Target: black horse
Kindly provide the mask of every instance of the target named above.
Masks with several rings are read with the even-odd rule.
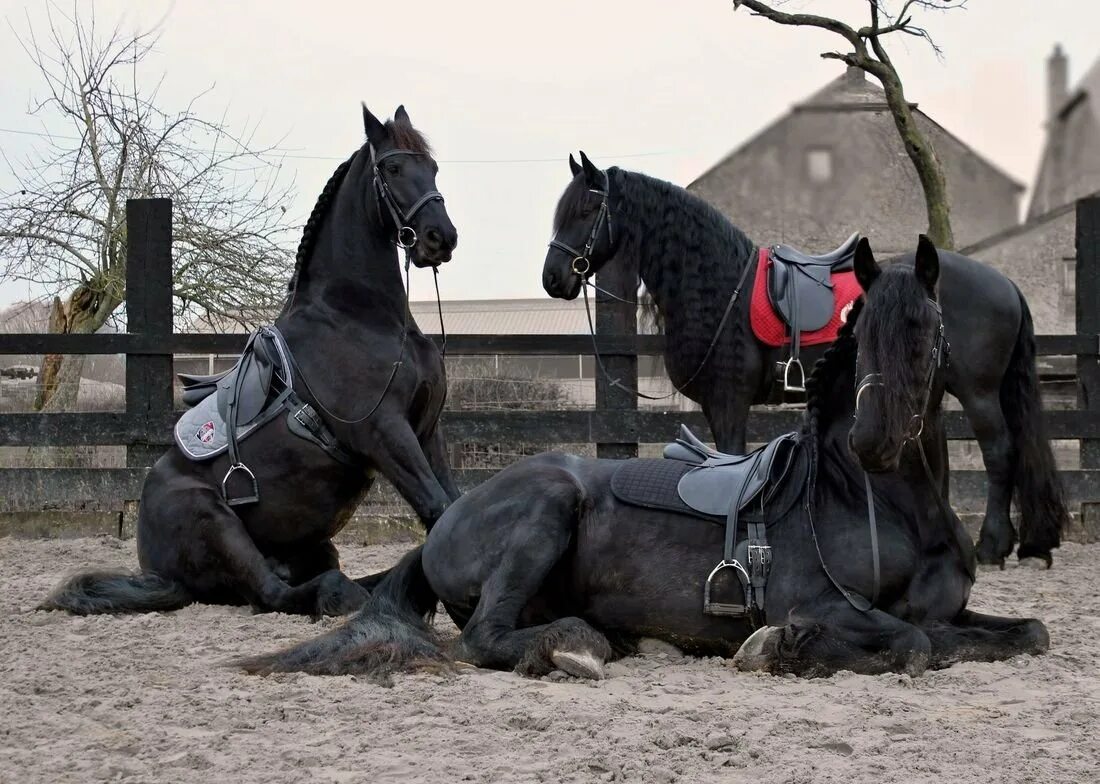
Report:
[[[550,296],[573,300],[581,290],[582,277],[574,271],[574,257],[585,254],[586,278],[614,259],[637,271],[660,314],[667,340],[664,362],[673,385],[701,406],[721,451],[744,452],[749,406],[767,400],[775,377],[773,369],[785,350],[761,344],[750,328],[750,299],[758,247],[712,206],[676,185],[618,168],[601,171],[582,154],[581,166],[569,157],[573,176],[558,204],[554,221],[555,238],[546,256],[542,283]],[[1032,320],[1025,298],[1010,280],[987,266],[955,253],[942,252],[944,290],[943,317],[952,352],[944,386],[962,403],[981,447],[988,476],[987,506],[977,549],[979,563],[1002,565],[1017,541],[1009,511],[1014,491],[1021,512],[1019,557],[1039,557],[1048,564],[1068,518],[1052,452],[1044,433]],[[740,280],[744,294],[736,301],[721,331],[723,315]],[[911,253],[898,261],[912,265]],[[943,388],[935,390],[937,403]]]
[[[940,406],[931,390],[942,383],[942,324],[935,300],[938,260],[932,243],[923,242],[914,267],[879,268],[864,240],[857,260],[859,280],[868,292],[811,375],[803,430],[795,440],[793,468],[766,506],[776,515],[766,524],[772,564],[762,605],[767,624],[754,631],[750,619],[703,614],[704,580],[723,551],[723,524],[695,516],[623,503],[613,477],[635,465],[661,476],[675,460],[615,461],[549,453],[519,461],[463,496],[445,512],[422,546],[408,554],[380,585],[364,609],[344,626],[284,651],[240,662],[249,672],[302,671],[319,674],[363,673],[383,678],[392,670],[419,666],[446,667],[453,657],[479,666],[539,675],[557,667],[579,676],[600,677],[604,662],[642,637],[658,637],[693,653],[728,655],[743,669],[822,676],[845,668],[859,673],[903,672],[914,674],[962,660],[994,660],[1046,651],[1050,640],[1042,622],[985,616],[965,609],[974,578],[974,549],[956,515],[938,497],[946,471]],[[438,599],[463,632],[447,654],[422,620]],[[867,482],[873,489],[875,520],[869,528]]]
[[[290,431],[286,417],[274,418],[240,444],[239,463],[250,466],[262,491],[258,503],[231,505],[222,484],[231,464],[227,453],[208,462],[192,462],[175,446],[152,467],[142,492],[137,532],[140,574],[85,572],[66,581],[51,594],[42,607],[84,614],[176,609],[193,601],[251,605],[258,610],[310,614],[342,614],[361,606],[369,591],[341,573],[332,538],[345,524],[380,473],[393,484],[429,528],[458,494],[449,469],[438,419],[447,393],[444,365],[439,351],[411,320],[395,242],[408,247],[408,261],[419,267],[434,267],[449,260],[458,238],[434,184],[438,168],[424,137],[413,127],[403,106],[384,125],[363,106],[367,142],[333,173],[303,230],[287,303],[275,324],[295,359],[292,388],[323,420],[345,460]]]

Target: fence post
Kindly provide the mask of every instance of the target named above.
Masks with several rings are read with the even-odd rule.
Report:
[[[165,346],[173,333],[172,288],[172,203],[170,199],[129,199],[127,203],[126,311],[128,333],[163,339]],[[149,466],[163,451],[163,446],[151,446],[149,442],[155,440],[154,430],[162,427],[170,419],[173,408],[172,354],[131,354],[126,356],[126,410],[135,431],[142,436],[127,447],[127,467]]]
[[[1089,197],[1078,201],[1076,207],[1076,330],[1078,335],[1088,335],[1100,344],[1100,197]],[[1100,360],[1097,356],[1098,346],[1094,346],[1093,353],[1077,356],[1078,408],[1093,413],[1100,411]],[[1080,465],[1081,469],[1100,468],[1100,439],[1082,439],[1080,443]]]
[[[605,266],[597,277],[601,288],[627,302],[620,302],[600,292],[596,292],[595,323],[597,335],[637,335],[637,308],[632,303],[637,299],[637,275],[627,265],[611,263]],[[603,355],[603,362],[611,379],[617,379],[626,389],[612,385],[607,377],[596,367],[595,380],[595,401],[597,411],[637,411],[637,397],[633,392],[638,386],[637,355]],[[613,443],[597,443],[597,456],[603,458],[623,458],[636,457],[638,452],[637,441]]]

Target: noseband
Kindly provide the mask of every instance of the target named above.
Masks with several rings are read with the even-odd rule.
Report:
[[[945,336],[941,308],[935,300],[927,299],[928,304],[936,311],[938,322],[935,339],[931,351],[931,362],[925,388],[925,400],[920,413],[914,413],[910,422],[910,427],[905,439],[905,443],[919,438],[923,430],[924,417],[927,411],[937,371],[946,364],[950,351],[950,345]],[[864,392],[871,387],[886,387],[882,374],[875,372],[866,374],[856,387],[855,412],[858,412],[860,400]]]
[[[418,156],[427,154],[403,149],[388,150],[379,155],[375,154],[374,145],[369,146],[370,159],[373,172],[373,184],[381,203],[385,204],[390,213],[397,231],[395,244],[407,252],[416,245],[418,239],[417,234],[410,224],[417,213],[429,203],[435,200],[444,201],[442,194],[434,190],[426,192],[405,212],[396,200],[382,173],[379,164],[388,158],[400,155]]]
[[[592,271],[590,256],[600,233],[602,227],[606,224],[608,242],[609,248],[613,243],[613,238],[611,216],[609,205],[609,177],[603,190],[590,189],[590,192],[600,195],[602,199],[599,211],[592,226],[588,239],[581,253],[571,246],[554,238],[549,241],[549,246],[563,251],[570,255],[573,259],[571,265],[572,271],[583,279],[587,277]]]

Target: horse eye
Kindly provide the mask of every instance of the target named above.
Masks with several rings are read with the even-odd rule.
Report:
[[[386,169],[388,174],[396,176],[396,175],[400,174],[400,167],[396,164],[391,163],[387,165]]]

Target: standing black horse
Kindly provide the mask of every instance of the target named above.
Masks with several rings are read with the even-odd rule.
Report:
[[[767,400],[782,350],[761,344],[750,328],[750,298],[758,246],[707,202],[670,183],[617,168],[601,171],[582,154],[582,166],[569,159],[574,176],[558,203],[554,221],[555,238],[546,255],[543,286],[551,296],[573,300],[580,291],[584,280],[574,269],[575,256],[583,256],[581,267],[587,278],[613,259],[636,270],[659,311],[668,340],[664,359],[671,382],[701,406],[721,451],[744,452],[749,406]],[[943,319],[952,350],[945,388],[961,402],[980,443],[988,476],[987,506],[977,550],[979,563],[1002,565],[1017,541],[1009,513],[1014,491],[1020,510],[1020,557],[1040,557],[1049,565],[1067,515],[1052,452],[1045,436],[1036,366],[1033,324],[1027,303],[1013,282],[987,266],[955,253],[943,252]],[[744,294],[735,302],[722,330],[718,326],[740,280]],[[911,266],[912,254],[898,259]]]
[[[206,462],[193,462],[176,446],[151,468],[142,493],[137,531],[140,574],[89,572],[75,576],[58,587],[42,606],[85,614],[176,609],[193,601],[252,605],[255,609],[310,614],[336,614],[354,611],[367,598],[367,590],[341,573],[332,537],[344,526],[380,472],[393,484],[429,528],[458,494],[450,474],[438,421],[447,390],[441,354],[411,320],[395,242],[408,251],[408,263],[431,268],[449,260],[458,238],[434,184],[438,167],[423,136],[412,125],[403,106],[384,125],[363,106],[367,142],[332,174],[305,226],[287,302],[275,325],[293,359],[284,364],[294,393],[310,407],[297,417],[273,417],[242,441],[232,462],[228,452]],[[259,500],[236,498],[250,487],[253,472]],[[291,432],[301,424],[322,440]],[[278,353],[279,347],[266,342],[268,355]]]
[[[919,672],[963,660],[994,660],[1046,651],[1050,640],[1041,621],[984,616],[965,609],[975,574],[973,547],[959,520],[938,495],[946,472],[940,408],[933,391],[942,385],[943,331],[935,296],[939,262],[933,245],[923,240],[914,268],[895,266],[881,271],[863,240],[857,261],[859,281],[869,292],[813,372],[802,434],[777,441],[793,444],[787,470],[769,474],[775,485],[756,524],[733,526],[741,540],[757,541],[772,566],[753,596],[767,623],[756,630],[745,613],[704,614],[705,582],[725,546],[723,518],[707,519],[680,505],[685,489],[663,479],[719,471],[708,491],[719,492],[736,473],[720,467],[696,469],[675,459],[615,461],[545,453],[510,466],[454,503],[420,546],[390,572],[362,611],[342,627],[292,648],[241,662],[252,673],[301,670],[318,674],[366,673],[379,678],[398,668],[447,665],[452,657],[480,666],[540,675],[558,667],[578,676],[599,677],[613,650],[628,650],[639,637],[658,637],[691,652],[732,655],[740,668],[821,676],[844,669],[862,673]],[[446,654],[423,621],[438,599],[463,631],[453,650]],[[753,544],[738,560],[753,572]],[[728,555],[719,563],[727,576],[735,571]],[[869,517],[868,491],[873,486],[874,518]],[[739,592],[736,579],[723,587]]]

